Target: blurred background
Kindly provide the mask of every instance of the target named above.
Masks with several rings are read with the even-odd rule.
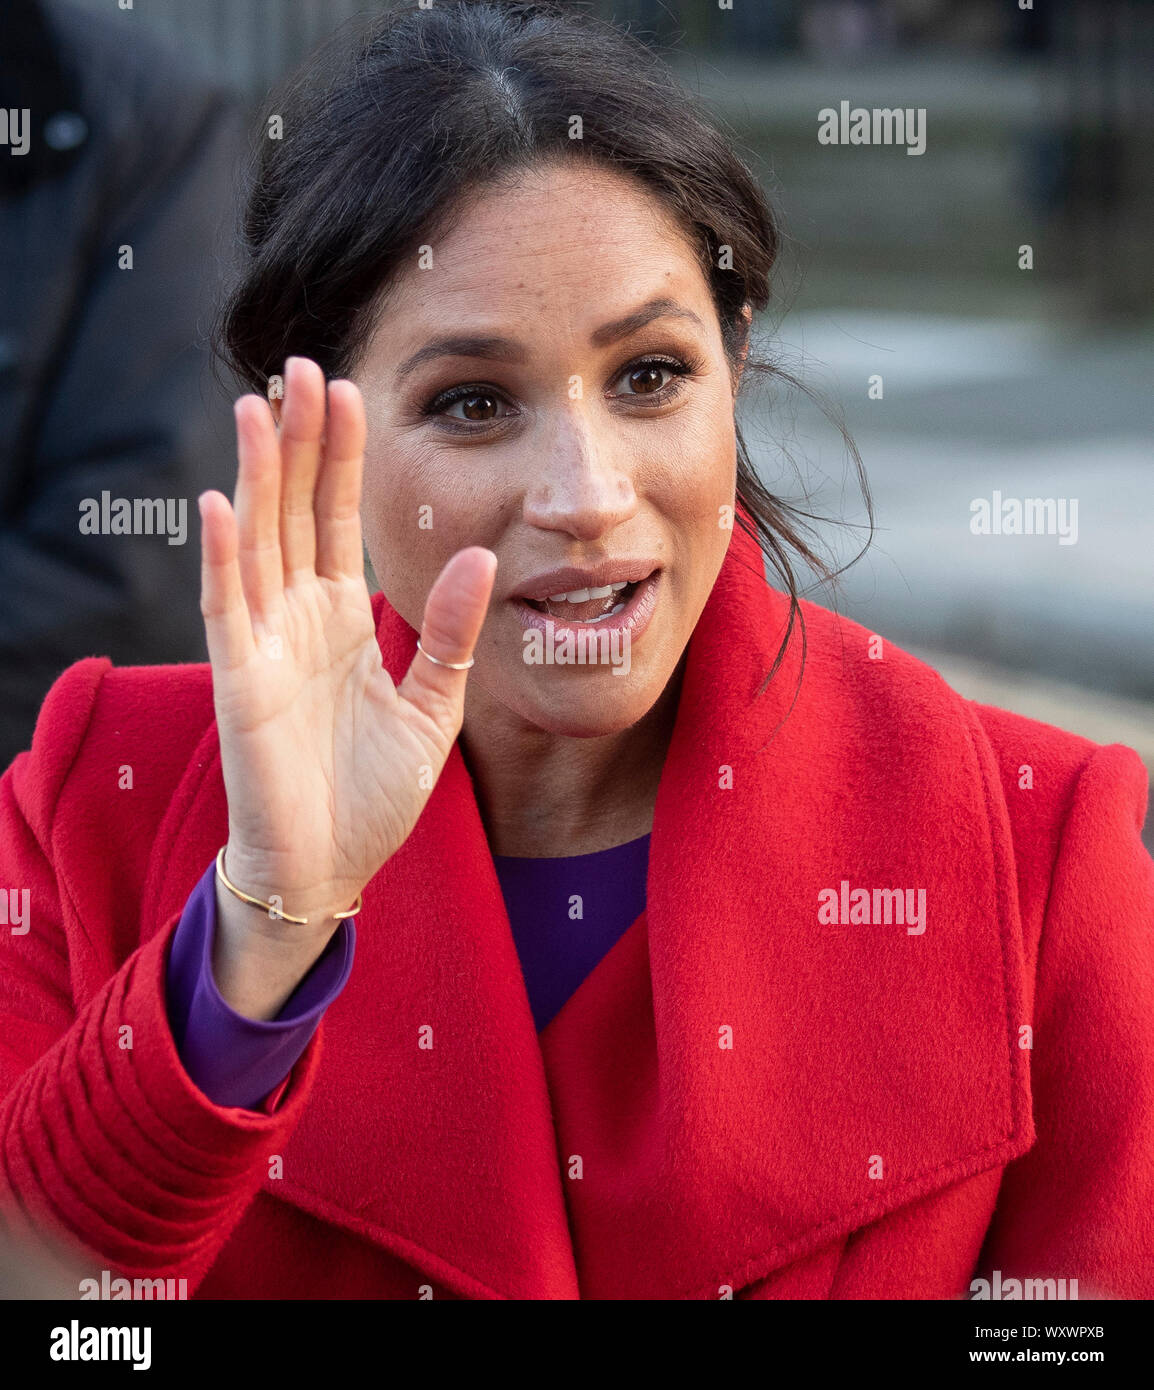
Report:
[[[1154,123],[1154,3],[1146,0],[639,0],[588,0],[585,4],[658,45],[723,120],[780,209],[787,238],[772,311],[757,326],[761,355],[787,366],[843,415],[872,487],[878,529],[868,550],[834,588],[807,592],[924,657],[961,692],[1109,742],[1129,743],[1154,770],[1154,481],[1150,407],[1154,370],[1154,258],[1151,254]],[[164,373],[188,372],[183,408],[195,416],[196,449],[188,453],[189,553],[196,552],[195,492],[232,476],[229,399],[203,377],[207,300],[228,259],[229,199],[254,112],[272,84],[340,24],[375,7],[360,0],[153,0],[124,11],[112,0],[42,0],[47,15],[80,14],[111,37],[120,55],[197,93],[155,104],[128,85],[141,120],[163,121],[180,147],[191,101],[202,128],[217,107],[240,114],[209,174],[216,190],[198,240],[179,215],[166,221],[170,250],[207,298],[186,304]],[[822,540],[844,563],[866,539],[864,504],[842,434],[809,398],[768,381],[742,401],[742,430],[768,485],[845,524],[822,527]],[[819,143],[819,111],[849,107],[925,109],[925,152],[915,156],[898,146]],[[1077,537],[973,533],[972,503],[1047,498],[1077,508]],[[203,660],[193,588],[154,570],[136,592],[172,613],[190,595],[184,659]],[[182,659],[150,650],[146,623],[135,660]],[[38,671],[74,660],[61,646]],[[35,421],[20,436],[26,451],[35,447]],[[79,30],[98,49],[96,28]],[[10,339],[27,330],[5,321]]]

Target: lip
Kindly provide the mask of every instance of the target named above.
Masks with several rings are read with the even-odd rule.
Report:
[[[509,594],[510,599],[526,599],[541,601],[553,594],[571,592],[585,588],[597,588],[619,582],[639,583],[659,568],[659,562],[654,558],[638,557],[604,561],[589,568],[563,567],[539,574],[526,581],[518,590]]]
[[[567,632],[584,633],[607,631],[628,632],[630,644],[637,639],[649,624],[657,604],[663,572],[658,568],[639,582],[633,594],[621,612],[594,623],[568,622],[533,608],[519,595],[512,596],[511,601],[523,631],[537,630],[545,634],[552,625],[555,638]],[[559,575],[579,573],[575,571],[556,571]],[[601,583],[617,581],[604,579]]]

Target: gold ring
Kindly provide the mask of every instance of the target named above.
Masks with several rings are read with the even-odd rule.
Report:
[[[422,647],[419,637],[417,643],[417,648],[420,653],[426,656],[427,659],[440,666],[455,670],[465,670],[471,668],[474,664],[475,658],[471,657],[467,662],[461,663],[453,663],[442,660],[433,656]]]

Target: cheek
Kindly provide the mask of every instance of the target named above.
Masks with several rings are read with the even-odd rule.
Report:
[[[736,438],[732,406],[727,400],[714,408],[683,412],[663,443],[661,467],[655,478],[660,494],[660,508],[683,526],[695,545],[708,545],[708,533],[718,529],[719,508],[733,504],[736,478]]]
[[[400,431],[389,434],[382,430],[371,441],[366,455],[361,513],[365,543],[378,583],[390,603],[413,627],[420,628],[428,593],[444,565],[464,545],[486,542],[477,533],[477,517],[487,515],[493,499],[484,497],[470,483],[469,461],[413,440]]]
[[[446,526],[452,510],[413,458],[413,451],[377,443],[366,456],[361,511],[365,545],[378,583],[392,607],[413,626],[419,628],[428,591],[449,555],[450,540]]]

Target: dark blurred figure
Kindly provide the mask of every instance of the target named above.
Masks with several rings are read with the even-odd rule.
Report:
[[[0,134],[9,137],[0,147],[0,650],[0,766],[28,744],[42,697],[63,667],[87,655],[108,655],[118,664],[203,660],[196,495],[209,486],[233,492],[230,398],[213,380],[206,338],[230,244],[246,124],[231,97],[187,73],[165,49],[145,36],[132,9],[96,16],[55,0],[6,0],[0,58]],[[136,527],[153,534],[111,534],[116,499],[161,501],[132,513]]]

